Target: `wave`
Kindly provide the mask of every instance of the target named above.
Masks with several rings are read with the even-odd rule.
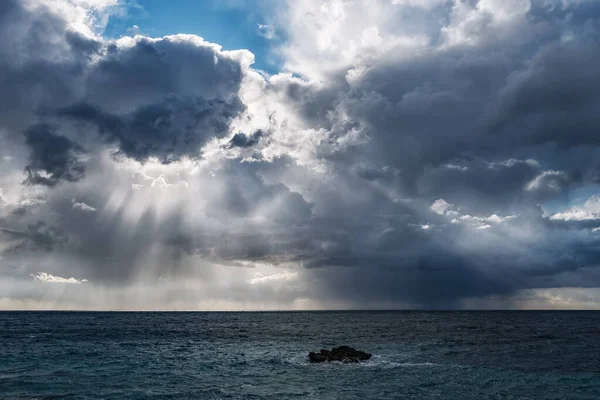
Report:
[[[306,356],[299,355],[286,359],[284,362],[295,366],[317,368],[377,368],[384,369],[407,368],[428,368],[440,366],[441,364],[426,362],[394,361],[388,357],[375,355],[369,360],[364,362],[345,364],[337,361],[321,363],[311,363]]]

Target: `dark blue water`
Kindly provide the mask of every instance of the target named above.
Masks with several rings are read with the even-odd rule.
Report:
[[[0,312],[0,398],[13,399],[381,399],[600,399],[600,313],[590,312],[345,312],[265,313],[90,313],[68,312]],[[306,358],[307,352],[346,344],[374,353],[373,360],[360,365],[310,364]]]

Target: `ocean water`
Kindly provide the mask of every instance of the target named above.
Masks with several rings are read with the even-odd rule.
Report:
[[[592,312],[328,312],[232,313],[0,312],[0,399],[376,399],[600,399],[600,313]],[[306,359],[308,351],[348,345],[373,353],[373,359],[361,365],[311,364]]]

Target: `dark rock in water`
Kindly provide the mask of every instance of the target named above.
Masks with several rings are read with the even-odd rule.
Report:
[[[348,346],[341,346],[333,349],[331,351],[323,349],[318,353],[312,352],[309,353],[308,357],[311,362],[322,362],[339,361],[343,363],[356,363],[368,360],[372,357],[372,354],[357,350]]]

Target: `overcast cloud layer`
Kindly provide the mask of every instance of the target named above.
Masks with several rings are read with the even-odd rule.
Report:
[[[225,51],[218,45],[186,33],[160,38],[141,36],[106,39],[101,34],[110,14],[126,15],[128,5],[115,0],[2,0],[0,8],[0,308],[159,309],[416,308],[597,308],[600,304],[600,4],[594,0],[367,0],[260,2],[265,24],[258,28],[277,38],[272,49],[283,61],[280,74],[272,75],[253,69],[254,55],[248,50]]]

